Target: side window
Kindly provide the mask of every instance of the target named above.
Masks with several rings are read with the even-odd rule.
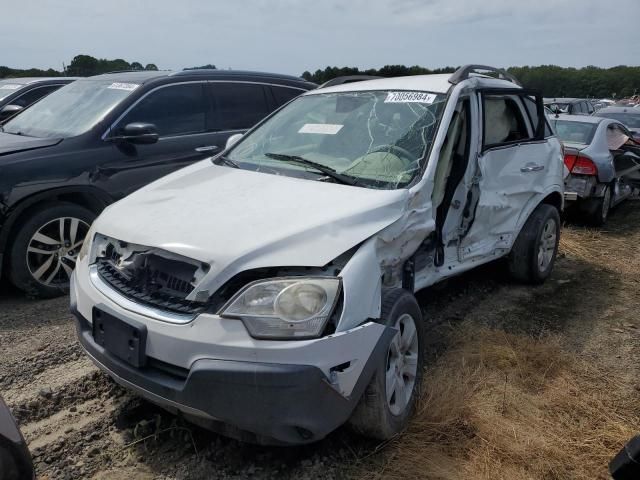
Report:
[[[515,100],[519,98],[512,95],[486,95],[483,102],[484,116],[484,147],[532,139],[532,135],[529,132],[526,121],[521,110]]]
[[[534,134],[537,127],[538,121],[537,107],[534,98],[527,96],[523,96],[523,101],[527,111],[529,118]],[[554,135],[554,134],[549,124],[548,120],[545,115],[544,123],[545,125],[544,137],[546,138]]]
[[[278,107],[288,102],[303,93],[305,93],[301,90],[293,89],[294,88],[278,87],[272,86],[271,89],[273,93],[276,103]]]
[[[590,103],[592,102],[587,101],[586,104],[587,108],[586,112],[590,115],[595,112],[592,104]]]
[[[30,105],[39,100],[45,96],[61,87],[61,85],[50,85],[52,86],[47,86],[35,88],[12,100],[10,104],[17,105],[22,107],[26,107]]]
[[[582,114],[584,113],[583,106],[583,102],[577,102],[573,104],[573,114]]]
[[[205,126],[207,106],[203,92],[203,85],[199,83],[193,84],[179,84],[160,88],[152,92],[145,97],[128,112],[118,125],[122,127],[130,123],[135,122],[153,123],[157,128],[160,136],[173,136],[201,132],[205,131]]]
[[[270,112],[265,93],[265,87],[260,84],[238,83],[210,83],[214,107],[216,111],[211,129],[216,131],[235,130],[243,130],[252,127]]]

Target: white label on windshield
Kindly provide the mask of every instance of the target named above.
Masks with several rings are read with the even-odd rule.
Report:
[[[18,89],[22,87],[22,85],[18,84],[3,84],[5,85],[0,85],[0,89],[3,90],[14,90]]]
[[[389,92],[385,100],[385,103],[425,103],[430,104],[434,102],[436,95],[423,92],[415,92],[406,91],[402,92]]]
[[[136,89],[139,85],[140,84],[128,83],[113,83],[107,88],[111,89],[115,89],[128,91],[132,91]]]
[[[321,134],[328,135],[334,135],[338,133],[343,127],[343,125],[333,124],[304,124],[297,133]]]

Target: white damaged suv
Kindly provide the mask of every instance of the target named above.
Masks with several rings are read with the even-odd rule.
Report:
[[[558,245],[563,194],[563,159],[560,144],[547,125],[540,94],[522,89],[509,74],[489,67],[465,66],[452,75],[430,75],[344,83],[304,93],[229,145],[223,154],[164,177],[110,207],[95,221],[83,246],[72,281],[71,302],[80,343],[96,364],[122,385],[150,400],[203,426],[243,440],[275,444],[300,444],[319,440],[347,421],[364,434],[386,440],[406,427],[418,397],[423,369],[424,319],[413,292],[502,256],[516,280],[539,284],[551,274]]]

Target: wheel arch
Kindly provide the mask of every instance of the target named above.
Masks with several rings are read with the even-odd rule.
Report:
[[[58,188],[34,194],[23,199],[12,207],[0,232],[0,260],[3,258],[2,254],[6,251],[16,233],[16,227],[20,224],[19,220],[34,210],[52,202],[65,202],[72,203],[87,208],[97,214],[98,214],[107,206],[114,201],[108,194],[99,189],[92,187],[66,187],[62,188]],[[0,261],[0,276],[4,262]]]

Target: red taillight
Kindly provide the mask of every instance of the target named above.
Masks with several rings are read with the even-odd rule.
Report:
[[[587,157],[578,155],[573,165],[570,169],[571,173],[575,174],[588,175],[597,175],[597,167],[591,159]]]
[[[577,155],[571,154],[565,154],[564,158],[564,162],[568,170],[571,172],[576,161],[577,157]]]

